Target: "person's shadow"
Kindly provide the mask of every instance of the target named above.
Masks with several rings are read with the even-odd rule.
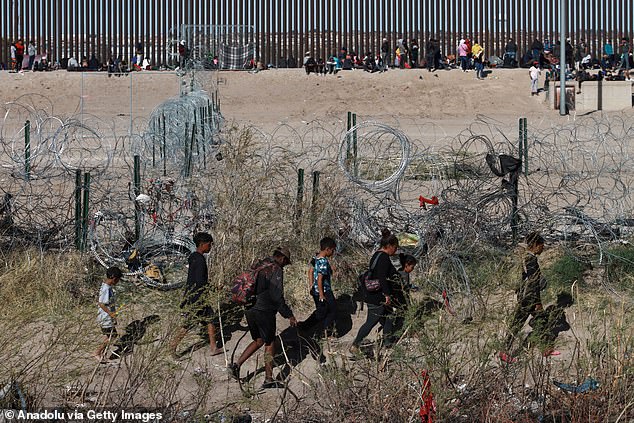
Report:
[[[243,306],[232,303],[225,303],[220,305],[222,320],[222,329],[216,321],[216,332],[217,336],[216,343],[217,347],[221,348],[223,344],[223,337],[225,346],[232,338],[233,333],[237,331],[243,332],[248,331],[248,327],[243,326],[240,324],[244,314]],[[201,325],[199,335],[200,339],[195,343],[178,355],[182,357],[190,354],[202,348],[209,346],[209,339],[206,325]]]
[[[300,364],[310,355],[317,363],[324,364],[326,359],[321,347],[322,336],[319,322],[313,312],[306,320],[299,323],[297,327],[287,327],[277,336],[274,342],[275,353],[274,362],[274,367],[281,367],[276,380],[286,380],[294,367]],[[342,294],[337,299],[337,315],[334,326],[335,330],[333,335],[340,338],[349,333],[352,328],[352,315],[356,314],[357,304],[349,294]],[[265,370],[263,366],[248,374],[243,380],[248,381]]]
[[[110,359],[116,359],[132,353],[134,349],[134,346],[139,344],[147,331],[148,326],[161,320],[158,315],[151,315],[139,320],[135,320],[131,322],[126,326],[125,333],[116,341],[114,346],[115,348],[111,354]]]
[[[292,368],[304,361],[310,355],[317,363],[326,364],[326,359],[321,347],[322,336],[321,331],[321,322],[317,321],[314,313],[296,328],[289,327],[280,333],[275,342],[276,355],[274,361],[274,366],[282,366],[278,376],[278,380],[284,380],[290,375]],[[332,335],[337,338],[345,336],[353,327],[352,317],[356,312],[356,303],[350,295],[342,294],[336,299],[337,309],[337,314]]]

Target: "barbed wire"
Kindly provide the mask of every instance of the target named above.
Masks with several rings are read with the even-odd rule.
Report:
[[[370,245],[383,227],[414,235],[416,254],[426,251],[429,234],[442,234],[443,247],[459,256],[480,244],[509,245],[531,230],[540,230],[549,238],[562,242],[577,259],[601,265],[614,258],[609,251],[610,243],[625,242],[634,223],[631,187],[633,156],[629,146],[634,119],[626,114],[585,117],[561,126],[528,127],[527,161],[517,173],[517,199],[515,204],[510,172],[498,177],[500,155],[519,158],[518,137],[510,135],[505,124],[483,115],[452,138],[436,125],[394,117],[393,121],[407,130],[367,120],[347,130],[341,122],[314,120],[298,126],[283,124],[268,132],[254,126],[235,128],[225,123],[215,99],[199,89],[160,104],[149,116],[145,132],[119,137],[113,123],[91,115],[54,116],[53,102],[43,96],[24,96],[3,105],[2,138],[2,234],[13,242],[32,242],[43,248],[68,248],[72,245],[76,170],[91,173],[91,213],[118,213],[125,217],[126,233],[134,226],[134,214],[139,212],[151,227],[165,226],[164,232],[186,237],[201,227],[209,227],[217,215],[215,199],[219,171],[228,179],[247,171],[258,183],[258,196],[281,199],[292,209],[296,205],[297,170],[318,171],[323,178],[321,196],[328,199],[318,223],[334,230],[353,244]],[[138,205],[132,179],[135,153],[141,157],[142,193],[152,192],[152,186],[161,186],[152,199],[171,183],[171,192],[160,199],[172,205]],[[30,152],[25,150],[25,121],[30,120]],[[242,165],[226,165],[222,152]],[[418,200],[428,203],[424,209]]]

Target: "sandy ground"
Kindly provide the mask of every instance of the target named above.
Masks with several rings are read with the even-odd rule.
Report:
[[[454,136],[474,121],[479,114],[495,120],[512,135],[517,134],[517,118],[527,116],[530,124],[543,127],[569,121],[570,117],[560,117],[557,110],[547,110],[543,96],[531,97],[528,70],[492,70],[483,81],[475,79],[474,72],[463,73],[457,70],[430,73],[425,70],[391,70],[384,74],[370,74],[360,71],[347,71],[325,76],[307,75],[300,69],[288,70],[271,70],[255,74],[243,72],[221,72],[217,74],[222,114],[225,118],[238,124],[251,124],[270,132],[284,122],[294,126],[317,120],[336,125],[344,124],[348,110],[357,113],[360,120],[375,120],[393,124],[398,123],[405,132],[430,124],[446,136]],[[180,80],[172,73],[141,73],[109,78],[106,73],[84,74],[59,71],[50,73],[0,74],[0,98],[3,103],[28,94],[33,94],[18,101],[48,110],[53,115],[68,117],[82,111],[115,124],[118,132],[125,133],[131,126],[140,128],[153,109],[166,99],[178,95]],[[201,372],[214,380],[216,392],[224,392],[223,398],[241,398],[237,383],[228,380],[225,357],[209,357],[203,347],[177,366],[182,367],[187,379],[185,388],[195,389],[193,374]],[[334,349],[344,352],[366,316],[363,312],[352,316],[352,326]],[[309,382],[318,367],[313,359],[308,356],[298,370],[309,377],[306,381],[293,380],[293,388],[304,393],[303,384]],[[8,114],[9,124],[21,123],[28,113]],[[259,399],[271,400],[276,407],[279,392],[267,391]],[[98,377],[114,372],[113,367],[108,366],[98,369]],[[238,333],[226,347],[231,352],[241,333]],[[279,320],[278,330],[285,330],[288,322]],[[196,338],[192,335],[183,343],[190,346]],[[250,361],[249,369],[254,370],[256,358]],[[304,310],[298,317],[305,318],[308,310]],[[238,353],[247,342],[242,340]],[[261,352],[257,362],[261,363]]]
[[[568,121],[569,117],[560,117],[557,110],[548,110],[545,104],[545,94],[531,98],[529,77],[525,69],[492,69],[484,80],[476,80],[474,72],[462,72],[458,70],[431,72],[424,70],[391,70],[385,73],[370,74],[359,70],[340,72],[336,75],[306,75],[302,69],[277,69],[253,74],[245,72],[227,72],[209,73],[203,77],[208,81],[216,79],[219,90],[222,114],[229,120],[241,124],[251,124],[270,132],[282,123],[297,125],[315,120],[345,124],[347,111],[357,113],[359,122],[363,120],[375,120],[400,127],[407,132],[409,127],[433,124],[449,136],[455,135],[481,115],[497,120],[515,134],[519,116],[527,117],[530,125],[542,126]],[[4,103],[29,93],[44,96],[36,100],[21,99],[22,102],[32,102],[58,116],[70,116],[81,111],[116,123],[118,132],[128,131],[131,119],[135,121],[147,119],[153,109],[166,99],[178,95],[180,81],[175,74],[167,72],[141,72],[119,77],[108,77],[106,73],[75,73],[58,71],[48,73],[0,74],[0,97]],[[207,83],[207,89],[212,89],[215,84]]]

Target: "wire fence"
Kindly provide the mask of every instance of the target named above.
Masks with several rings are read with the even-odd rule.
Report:
[[[172,255],[185,254],[192,248],[190,238],[195,231],[212,228],[218,217],[239,222],[237,216],[226,216],[227,196],[243,196],[238,187],[245,173],[257,184],[257,192],[248,192],[294,225],[287,238],[310,227],[336,232],[344,245],[371,246],[384,226],[401,235],[401,243],[420,256],[436,246],[460,268],[460,260],[480,245],[508,248],[532,230],[540,230],[547,238],[562,243],[575,258],[593,264],[605,264],[617,259],[610,246],[627,242],[634,220],[631,187],[633,163],[629,143],[632,133],[632,118],[626,115],[584,117],[563,126],[525,125],[515,138],[495,119],[480,115],[466,130],[451,138],[432,124],[395,120],[390,125],[353,118],[346,125],[317,120],[295,127],[282,124],[269,133],[255,127],[236,128],[224,125],[216,93],[209,94],[192,85],[188,93],[159,104],[144,121],[132,126],[133,133],[121,135],[116,123],[82,112],[64,118],[53,113],[53,101],[42,95],[27,95],[3,104],[2,134],[0,236],[6,248],[27,244],[43,249],[91,249],[104,265],[119,263],[133,273],[148,275],[148,284],[169,289],[183,282]],[[166,280],[171,268],[176,269],[170,281]],[[133,260],[135,251],[146,259]],[[406,135],[398,126],[409,128]]]

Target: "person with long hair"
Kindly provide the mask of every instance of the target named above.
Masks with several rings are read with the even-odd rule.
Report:
[[[367,337],[372,329],[387,315],[391,302],[392,289],[389,280],[398,275],[398,272],[392,263],[390,257],[395,254],[399,247],[398,238],[387,229],[382,230],[382,237],[379,244],[379,249],[375,252],[371,258],[369,268],[369,277],[379,282],[379,288],[370,292],[363,283],[361,289],[364,296],[364,302],[368,305],[368,309],[366,321],[360,328],[349,351],[354,354],[359,353],[359,346],[363,340]],[[391,319],[385,319],[385,324],[383,330],[384,335],[391,333],[391,327],[392,323]]]

